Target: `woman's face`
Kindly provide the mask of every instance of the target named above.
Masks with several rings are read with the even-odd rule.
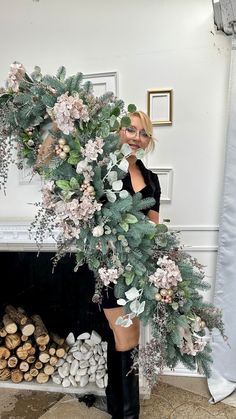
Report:
[[[131,121],[131,125],[127,128],[123,128],[120,133],[121,141],[122,144],[127,143],[130,147],[132,151],[131,154],[135,154],[139,148],[144,150],[148,147],[150,140],[150,138],[145,131],[144,127],[141,120],[138,116],[132,116],[130,117]]]

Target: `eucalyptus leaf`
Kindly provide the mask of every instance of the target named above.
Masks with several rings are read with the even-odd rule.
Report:
[[[118,191],[122,190],[123,184],[122,180],[116,180],[118,181],[114,181],[112,184],[112,188],[114,191]]]
[[[65,191],[69,191],[71,189],[69,181],[65,180],[57,180],[56,183],[57,186],[61,189]]]
[[[122,117],[120,122],[121,126],[122,127],[126,127],[130,126],[131,122],[130,118],[127,116],[123,116],[125,117]]]
[[[117,304],[123,306],[128,302],[124,299],[121,298],[117,300]]]
[[[129,224],[128,224],[124,222],[120,222],[119,224],[122,229],[126,232],[128,232],[129,228]]]
[[[127,292],[126,290],[125,294],[128,300],[132,301],[133,300],[139,297],[139,292],[136,287],[134,287],[130,288]]]
[[[138,159],[142,159],[144,157],[145,153],[146,152],[142,149],[140,147],[136,152],[135,154],[137,158]]]
[[[136,218],[134,215],[133,215],[129,213],[127,213],[125,217],[124,221],[129,224],[134,224],[138,222],[137,216]]]
[[[124,143],[121,148],[120,151],[124,156],[126,156],[130,155],[132,151],[130,146],[128,144]]]
[[[129,104],[127,110],[128,108],[128,112],[132,113],[136,111],[137,109],[135,105],[133,104]]]
[[[119,194],[119,196],[121,199],[125,199],[126,198],[129,196],[129,192],[126,190],[121,190]]]
[[[117,181],[117,178],[118,176],[116,171],[110,171],[107,177],[108,180],[110,184],[111,184],[116,181]]]
[[[127,158],[123,158],[118,165],[118,168],[123,171],[126,172],[128,172],[129,163],[128,162],[126,159]]]
[[[107,190],[106,193],[107,198],[109,202],[114,203],[116,200],[116,194],[110,190]]]

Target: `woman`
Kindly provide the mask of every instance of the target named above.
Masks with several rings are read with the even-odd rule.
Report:
[[[134,371],[130,372],[132,365],[132,359],[131,354],[133,349],[139,345],[140,326],[138,318],[133,319],[133,324],[127,328],[116,325],[116,319],[120,316],[124,315],[124,308],[118,305],[114,293],[114,287],[103,287],[103,295],[102,306],[112,332],[110,341],[108,343],[108,356],[107,360],[108,368],[108,385],[106,391],[108,411],[112,416],[113,419],[137,419],[139,416],[139,381],[138,376]],[[123,188],[133,194],[141,191],[143,198],[152,197],[156,200],[154,206],[148,210],[143,211],[148,218],[155,223],[159,223],[160,187],[159,181],[157,175],[146,169],[142,162],[136,158],[136,151],[140,148],[147,151],[154,149],[154,141],[152,135],[152,124],[148,116],[143,111],[137,111],[129,115],[131,123],[130,127],[121,129],[120,133],[121,143],[127,143],[130,147],[132,151],[130,156],[128,157],[129,169],[127,176],[123,179]]]

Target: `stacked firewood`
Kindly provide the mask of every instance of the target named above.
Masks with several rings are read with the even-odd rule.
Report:
[[[0,321],[0,381],[6,380],[10,380],[16,384],[24,380],[29,382],[35,378],[38,383],[46,383],[57,368],[58,361],[65,356],[69,348],[65,340],[54,334],[49,334],[44,323],[39,315],[34,315],[29,317],[23,309],[14,307],[10,305],[6,307],[2,321]]]

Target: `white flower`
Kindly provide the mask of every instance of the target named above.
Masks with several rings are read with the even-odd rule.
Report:
[[[182,278],[178,267],[175,263],[175,262],[170,259],[166,256],[162,257],[160,257],[157,262],[157,266],[158,266],[156,270],[153,274],[149,276],[149,281],[154,284],[157,288],[162,288],[169,289],[172,287],[177,285],[177,283],[182,281]]]
[[[104,234],[104,230],[103,226],[99,225],[95,227],[94,228],[92,232],[92,233],[94,237],[99,237],[103,235]]]
[[[82,154],[86,159],[88,162],[95,161],[96,161],[99,154],[103,154],[103,150],[104,142],[102,138],[96,137],[95,141],[91,139],[86,143],[85,148],[81,148]]]

